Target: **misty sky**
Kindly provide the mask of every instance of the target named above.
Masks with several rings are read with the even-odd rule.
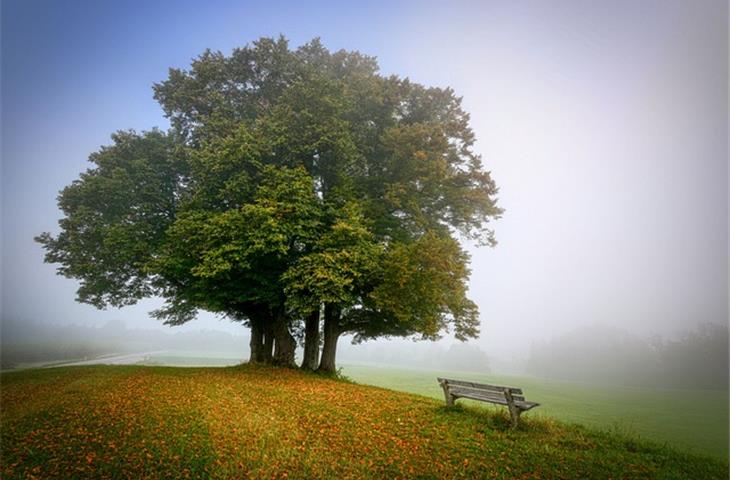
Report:
[[[671,334],[702,322],[728,322],[728,9],[726,1],[647,1],[357,2],[188,2],[4,0],[2,4],[2,317],[62,323],[101,324],[110,319],[124,319],[130,327],[163,328],[146,314],[160,303],[151,299],[128,309],[101,311],[74,302],[76,282],[55,275],[55,267],[42,263],[42,250],[31,238],[43,231],[57,232],[56,194],[88,167],[86,156],[108,142],[112,131],[169,126],[152,94],[151,85],[166,78],[168,67],[185,67],[206,48],[228,52],[260,37],[284,34],[295,47],[317,36],[332,50],[343,48],[377,56],[383,73],[406,76],[422,84],[455,88],[471,117],[479,151],[500,188],[499,201],[506,213],[495,225],[498,247],[473,249],[471,295],[481,309],[482,337],[477,343],[493,355],[522,354],[532,341],[549,338],[585,324],[610,324],[640,335]],[[241,333],[240,326],[205,315],[183,329],[214,328]]]

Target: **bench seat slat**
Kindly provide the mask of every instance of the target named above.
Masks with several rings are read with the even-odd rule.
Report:
[[[516,401],[515,404],[517,407],[523,411],[527,411],[541,404],[534,402],[520,401]]]
[[[469,392],[463,392],[453,391],[453,395],[457,398],[463,398],[481,401],[485,401],[491,403],[503,405],[508,405],[508,403],[504,397],[500,398],[495,396],[489,396],[476,394]],[[523,411],[529,410],[539,405],[539,403],[524,401],[515,401],[515,406]]]
[[[449,384],[448,386],[449,390],[455,390],[473,392],[478,393],[482,393],[504,397],[504,391],[496,390],[490,390],[472,387],[457,385],[453,385]]]
[[[501,398],[504,398],[504,392],[496,390],[487,390],[479,388],[470,387],[462,386],[453,386],[449,385],[449,391],[472,392],[476,394],[485,394],[494,395]],[[513,399],[516,401],[523,401],[525,400],[524,396],[520,395],[513,395]]]
[[[487,397],[473,394],[469,393],[460,394],[458,393],[454,393],[454,397],[459,398],[463,398],[482,401],[486,401],[492,403],[503,405],[507,405],[509,403],[503,398],[491,397]]]
[[[453,388],[448,390],[450,393],[457,396],[473,396],[488,399],[494,398],[500,400],[507,400],[504,394],[500,392],[496,392],[494,393],[481,391],[470,389]]]

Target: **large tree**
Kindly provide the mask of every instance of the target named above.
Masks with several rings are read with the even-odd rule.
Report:
[[[114,144],[89,157],[94,166],[60,193],[59,204],[64,214],[58,235],[42,234],[37,239],[47,250],[46,261],[60,264],[59,273],[80,280],[78,300],[100,307],[129,305],[146,296],[162,296],[167,304],[153,314],[172,326],[192,320],[200,309],[245,322],[251,329],[251,361],[293,365],[297,338],[304,342],[304,368],[334,371],[337,340],[342,333],[354,333],[356,340],[388,336],[416,336],[432,339],[451,328],[460,340],[478,335],[477,308],[466,296],[468,257],[458,244],[459,236],[493,246],[494,240],[487,223],[502,212],[495,204],[496,186],[473,150],[474,137],[459,99],[451,89],[427,88],[399,77],[379,75],[376,60],[356,52],[328,52],[317,39],[293,51],[284,39],[262,39],[227,55],[208,51],[195,60],[189,70],[171,69],[168,79],[154,86],[155,96],[173,125],[169,132],[121,132],[113,136]]]

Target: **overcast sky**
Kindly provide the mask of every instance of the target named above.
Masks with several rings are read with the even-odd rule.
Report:
[[[331,49],[358,50],[377,57],[383,73],[405,76],[425,85],[454,87],[470,113],[479,151],[500,188],[499,201],[506,214],[495,225],[498,247],[473,249],[471,295],[480,307],[483,332],[478,344],[494,355],[524,352],[533,340],[546,339],[585,324],[609,324],[640,335],[669,335],[702,322],[728,322],[728,6],[724,0],[681,1],[323,2],[189,2],[2,0],[2,317],[64,323],[101,324],[110,319],[124,319],[130,327],[163,328],[146,313],[160,303],[152,300],[121,310],[102,311],[74,302],[76,282],[55,275],[55,267],[42,263],[42,250],[31,239],[41,231],[57,231],[56,193],[88,167],[87,155],[108,142],[112,131],[169,126],[152,94],[151,84],[166,78],[168,67],[185,67],[206,48],[228,52],[260,37],[284,34],[295,47],[317,36]],[[241,327],[206,315],[182,329],[205,328],[241,332]]]

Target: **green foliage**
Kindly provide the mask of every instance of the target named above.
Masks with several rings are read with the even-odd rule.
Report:
[[[78,300],[101,308],[106,305],[121,306],[134,303],[139,299],[155,293],[144,267],[157,253],[164,242],[166,229],[174,222],[177,214],[182,187],[188,169],[183,157],[178,154],[175,136],[154,130],[140,135],[134,132],[119,132],[112,136],[114,144],[91,155],[89,159],[94,165],[59,194],[59,206],[65,216],[59,223],[61,232],[55,237],[46,232],[35,239],[47,249],[46,262],[61,264],[57,271],[66,277],[78,279],[81,283],[78,293]]]
[[[334,222],[312,246],[311,252],[301,257],[282,277],[288,298],[289,308],[302,314],[318,311],[322,303],[336,304],[348,309],[357,304],[363,291],[367,289],[376,271],[381,268],[380,262],[383,254],[383,246],[375,241],[373,234],[365,227],[365,221],[355,204],[348,204],[343,209],[330,215]]]
[[[121,133],[114,136],[115,144],[91,156],[94,167],[61,193],[59,202],[65,215],[59,236],[44,234],[38,238],[47,250],[46,261],[62,264],[59,273],[80,280],[79,300],[98,306],[130,304],[145,296],[161,295],[168,303],[154,314],[172,325],[190,321],[201,308],[247,322],[255,315],[288,314],[290,323],[328,303],[341,313],[338,330],[356,332],[361,339],[381,335],[415,335],[432,339],[451,326],[459,339],[477,335],[477,307],[466,298],[467,258],[455,239],[458,234],[492,245],[495,241],[487,223],[502,213],[496,205],[496,186],[472,149],[474,138],[460,100],[451,89],[428,88],[397,77],[379,76],[376,60],[356,52],[328,52],[317,39],[293,51],[285,39],[262,39],[227,55],[206,50],[187,70],[171,69],[168,79],[154,86],[155,96],[172,122],[172,132]]]
[[[393,334],[419,334],[422,338],[436,340],[440,332],[448,327],[448,322],[452,322],[456,338],[463,340],[477,336],[479,321],[476,305],[466,297],[466,283],[469,273],[467,266],[468,256],[452,238],[430,231],[410,244],[395,244],[384,258],[380,280],[370,294],[369,299],[375,309],[386,312],[396,321],[390,326]],[[377,335],[366,326],[361,336]]]
[[[281,301],[280,276],[301,248],[312,241],[320,221],[320,212],[311,179],[302,168],[293,169],[266,167],[260,172],[261,181],[251,202],[237,209],[222,212],[190,211],[183,213],[170,228],[163,253],[151,266],[151,270],[169,282],[170,288],[183,284],[170,298],[167,309],[160,312],[160,317],[169,317],[172,323],[180,323],[185,320],[186,307],[192,304],[199,308],[231,315],[247,316],[252,305],[279,305]],[[184,299],[182,304],[173,303],[180,299]],[[184,315],[175,316],[176,309]]]

